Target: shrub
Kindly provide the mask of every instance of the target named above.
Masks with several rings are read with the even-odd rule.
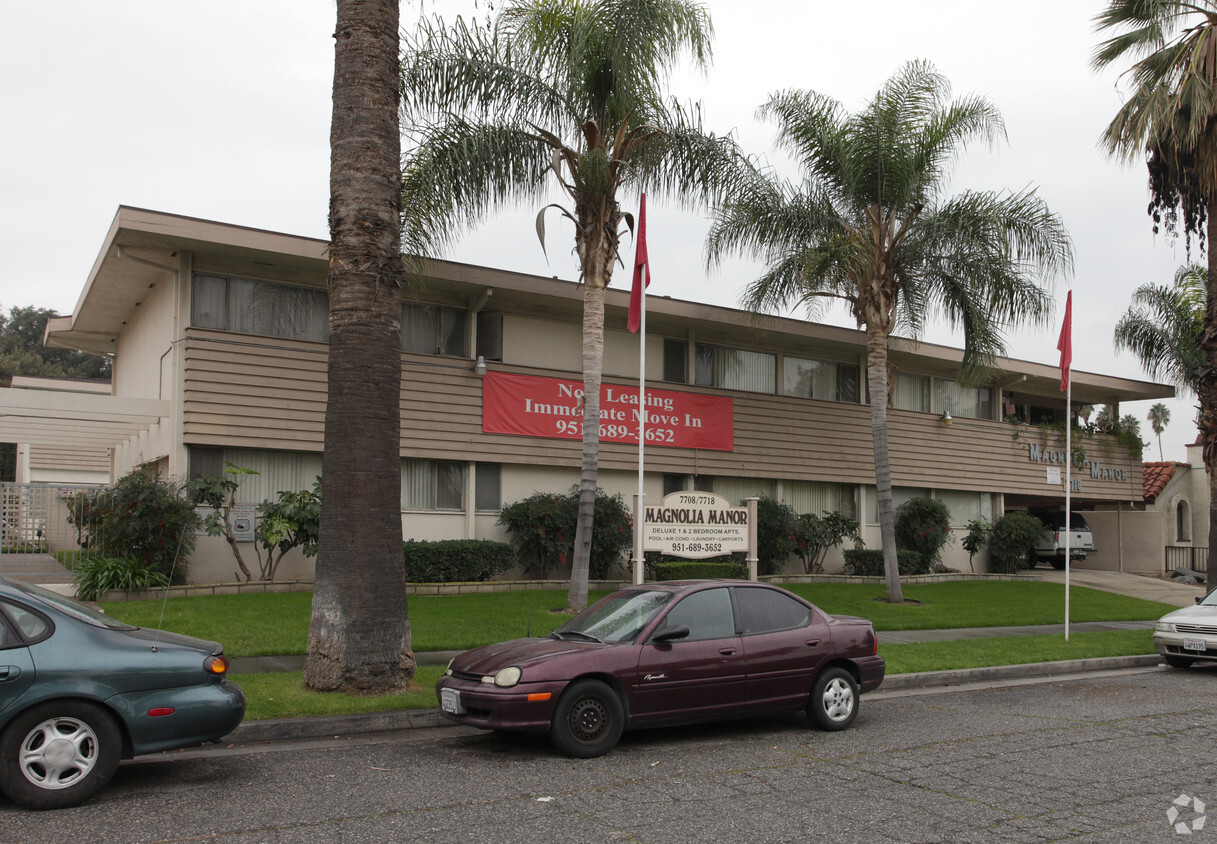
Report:
[[[150,466],[144,466],[123,477],[110,489],[81,491],[65,498],[69,504],[67,520],[76,528],[78,541],[82,548],[90,549],[111,557],[132,557],[144,566],[162,574],[172,583],[185,582],[187,560],[195,545],[194,531],[199,522],[192,503],[182,496],[182,484],[163,478]]]
[[[997,572],[1014,573],[1025,567],[1028,556],[1040,538],[1050,534],[1040,520],[1026,511],[1011,511],[1000,518],[993,524],[987,543],[991,568]]]
[[[845,559],[844,572],[849,575],[858,576],[885,576],[883,552],[879,549],[856,549],[846,549],[843,553]],[[898,552],[898,570],[901,576],[928,574],[932,565],[923,554],[911,549],[903,549]]]
[[[969,563],[970,567],[974,557],[989,544],[991,534],[993,526],[988,520],[982,517],[968,522],[966,526],[967,534],[962,541],[962,546],[969,555]]]
[[[799,515],[794,525],[793,542],[793,551],[802,560],[806,574],[821,573],[823,569],[823,560],[829,549],[841,544],[845,538],[852,537],[856,543],[860,541],[858,522],[834,511],[824,511],[822,516],[808,513]]]
[[[570,564],[573,552],[578,510],[579,489],[575,485],[566,495],[538,492],[529,497],[505,506],[501,509],[498,523],[507,527],[519,561],[530,575],[548,579],[550,570],[564,568]],[[589,570],[590,579],[608,579],[615,568],[619,569],[632,544],[632,524],[629,512],[621,495],[610,496],[599,488],[596,493]]]
[[[444,540],[435,542],[425,541],[407,541],[403,543],[406,579],[415,583],[458,582],[481,582],[510,569],[516,565],[516,556],[510,544],[486,540]]]
[[[790,506],[769,496],[760,496],[757,506],[757,539],[758,575],[773,575],[781,572],[790,556],[795,552],[795,539],[798,523],[798,516]]]
[[[746,563],[731,561],[681,560],[677,561],[656,563],[654,567],[656,578],[660,580],[715,579],[723,578],[730,579],[746,579],[748,575]]]
[[[92,557],[78,563],[72,578],[77,595],[81,600],[97,601],[110,590],[139,591],[168,585],[168,579],[163,573],[152,568],[131,557],[116,558],[112,557]]]
[[[916,551],[926,559],[927,568],[941,563],[941,549],[954,539],[950,531],[950,510],[942,501],[923,497],[910,499],[896,510],[895,534],[898,548]]]

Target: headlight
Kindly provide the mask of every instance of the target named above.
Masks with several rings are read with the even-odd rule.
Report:
[[[495,674],[493,680],[494,684],[500,687],[511,687],[515,685],[519,682],[522,673],[520,668],[513,666],[501,670]]]
[[[1173,626],[1170,622],[1158,621],[1155,626],[1155,632],[1173,632]]]

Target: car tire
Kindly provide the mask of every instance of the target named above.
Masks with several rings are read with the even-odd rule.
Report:
[[[1178,669],[1187,669],[1193,664],[1194,660],[1190,658],[1168,655],[1164,655],[1163,659],[1168,666]]]
[[[35,706],[15,717],[0,736],[0,790],[13,802],[26,808],[39,810],[64,808],[78,805],[94,795],[111,780],[119,764],[122,748],[121,732],[113,717],[99,706],[83,701],[51,701]]]
[[[860,694],[858,684],[852,674],[844,668],[830,667],[817,676],[807,708],[808,716],[818,728],[828,731],[837,731],[846,729],[852,724],[857,715]]]
[[[624,707],[619,697],[611,687],[598,680],[584,680],[572,684],[561,696],[551,720],[550,737],[552,742],[562,753],[577,758],[592,758],[602,756],[616,745],[624,729]]]
[[[1052,565],[1053,569],[1058,570],[1064,570],[1066,567],[1066,562],[1063,558],[1059,557],[1054,557],[1052,560]]]

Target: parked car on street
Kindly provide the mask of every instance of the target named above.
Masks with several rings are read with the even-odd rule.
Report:
[[[862,618],[830,615],[785,589],[761,583],[713,580],[651,583],[629,587],[609,595],[540,638],[526,638],[473,649],[456,656],[436,685],[442,713],[453,721],[486,729],[548,734],[557,749],[578,759],[603,755],[613,748],[624,730],[804,710],[815,725],[824,730],[845,730],[857,716],[860,694],[878,688],[886,671],[872,623]]]
[[[92,607],[42,588],[0,578],[0,791],[13,802],[33,810],[74,806],[94,795],[112,778],[122,758],[198,745],[218,739],[235,729],[244,716],[245,700],[241,688],[226,678],[228,660],[219,644],[172,633],[126,625]]]
[[[1155,649],[1168,665],[1177,668],[1187,668],[1197,661],[1217,662],[1217,592],[1210,592],[1202,597],[1198,597],[1196,605],[1173,611],[1160,618],[1156,624],[1153,638]]]
[[[1040,519],[1047,531],[1045,536],[1037,543],[1027,559],[1029,567],[1034,568],[1039,561],[1048,561],[1057,569],[1064,569],[1066,536],[1065,512],[1058,510],[1031,510],[1030,513]],[[1096,552],[1091,528],[1081,513],[1074,511],[1070,517],[1068,540],[1070,560],[1084,560],[1086,556]]]

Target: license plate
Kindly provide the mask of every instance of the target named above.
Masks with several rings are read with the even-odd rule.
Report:
[[[444,712],[455,715],[465,714],[465,710],[461,703],[460,695],[460,691],[455,689],[445,688],[440,691],[440,698],[441,708]]]
[[[1202,651],[1206,650],[1206,645],[1205,640],[1201,639],[1185,638],[1183,642],[1183,649],[1191,651]]]

